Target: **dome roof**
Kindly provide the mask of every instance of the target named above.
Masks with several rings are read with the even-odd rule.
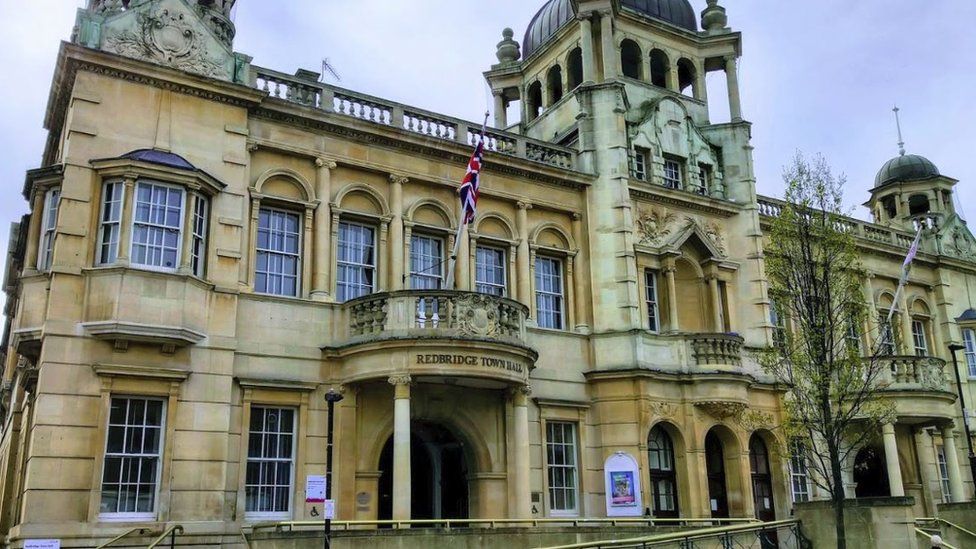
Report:
[[[927,179],[940,176],[940,171],[930,160],[918,155],[909,154],[896,157],[886,162],[876,176],[875,187],[880,187],[892,183]]]
[[[528,26],[522,43],[523,59],[527,58],[544,46],[555,33],[575,17],[576,13],[572,0],[548,0],[533,18]],[[694,32],[698,31],[696,14],[688,0],[621,0],[621,8]]]

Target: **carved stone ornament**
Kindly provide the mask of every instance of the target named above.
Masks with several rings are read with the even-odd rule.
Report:
[[[649,404],[649,410],[653,418],[674,418],[677,412],[677,406],[668,402],[656,401]]]
[[[499,329],[498,307],[493,297],[483,294],[466,294],[458,299],[456,303],[459,335],[487,338],[497,337]]]
[[[119,28],[107,30],[102,49],[114,53],[136,59],[150,62],[209,77],[227,79],[229,71],[219,59],[214,59],[208,52],[207,42],[209,37],[194,16],[182,12],[176,6],[166,7],[160,6],[138,14],[136,29]]]
[[[745,431],[749,432],[764,428],[769,430],[773,425],[773,418],[771,414],[755,410],[747,409],[738,417],[738,423]]]
[[[725,257],[726,254],[725,239],[720,227],[717,223],[710,221],[703,221],[687,215],[686,219],[690,224],[698,228],[705,236],[718,253]]]
[[[650,210],[640,210],[637,222],[638,235],[641,244],[654,245],[659,245],[672,231],[671,225],[678,218],[675,214],[664,210],[650,209]]]
[[[701,402],[696,402],[695,406],[703,410],[715,419],[724,420],[731,418],[737,418],[741,416],[747,407],[746,403],[726,401],[703,401]]]
[[[964,227],[956,227],[949,237],[945,240],[946,244],[945,249],[948,254],[959,258],[968,259],[976,254],[976,244],[970,236]]]

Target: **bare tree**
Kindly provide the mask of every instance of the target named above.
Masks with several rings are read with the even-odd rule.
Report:
[[[773,311],[788,323],[788,329],[777,330],[774,345],[762,358],[765,369],[788,387],[785,399],[787,422],[784,429],[791,438],[800,441],[811,474],[809,478],[829,494],[834,506],[838,549],[846,549],[844,469],[852,453],[880,431],[880,425],[890,419],[891,410],[876,397],[884,385],[886,364],[875,349],[865,354],[857,342],[869,311],[863,288],[864,274],[850,220],[845,218],[842,202],[845,179],[833,175],[825,160],[818,156],[810,162],[799,153],[784,173],[786,192],[781,214],[773,221],[766,247],[766,268]]]

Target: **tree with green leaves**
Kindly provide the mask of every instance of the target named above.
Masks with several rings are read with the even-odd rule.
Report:
[[[844,177],[834,176],[823,156],[810,161],[799,153],[784,173],[786,188],[783,210],[773,221],[765,247],[766,270],[773,315],[785,321],[785,329],[777,330],[773,347],[764,354],[762,362],[767,371],[785,385],[786,434],[805,455],[811,480],[830,495],[834,508],[838,549],[846,549],[844,470],[853,453],[879,433],[882,424],[891,420],[891,410],[877,397],[884,384],[886,363],[875,349],[866,354],[857,342],[869,311],[863,285],[866,274],[860,262],[853,226],[843,210]]]

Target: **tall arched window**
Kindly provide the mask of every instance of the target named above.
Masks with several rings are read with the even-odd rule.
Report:
[[[583,71],[583,65],[582,52],[581,48],[575,48],[570,53],[568,57],[568,90],[572,91],[582,83],[584,78]]]
[[[641,49],[637,43],[632,40],[626,39],[621,44],[621,67],[624,76],[635,79],[641,79],[642,57]]]
[[[750,462],[756,518],[765,521],[775,520],[775,510],[772,486],[772,478],[767,448],[765,443],[759,435],[753,434],[750,440],[749,449]]]
[[[667,432],[659,425],[652,429],[648,436],[648,457],[653,517],[677,518],[679,513],[673,441]]]
[[[651,51],[650,58],[651,83],[657,87],[667,88],[668,73],[670,69],[670,62],[665,52],[661,50],[656,49]]]
[[[724,452],[722,441],[714,431],[710,431],[705,437],[706,471],[711,514],[712,518],[726,518],[730,517],[729,510],[726,483]]]
[[[526,103],[528,121],[530,122],[538,117],[542,109],[542,87],[541,82],[537,81],[530,85],[528,89]]]
[[[691,97],[694,94],[688,89],[692,88],[696,77],[696,70],[694,65],[690,60],[682,58],[677,63],[679,89],[678,91]]]
[[[562,75],[562,70],[559,65],[555,65],[547,72],[547,88],[549,92],[549,104],[545,106],[549,107],[561,100],[563,96]]]

